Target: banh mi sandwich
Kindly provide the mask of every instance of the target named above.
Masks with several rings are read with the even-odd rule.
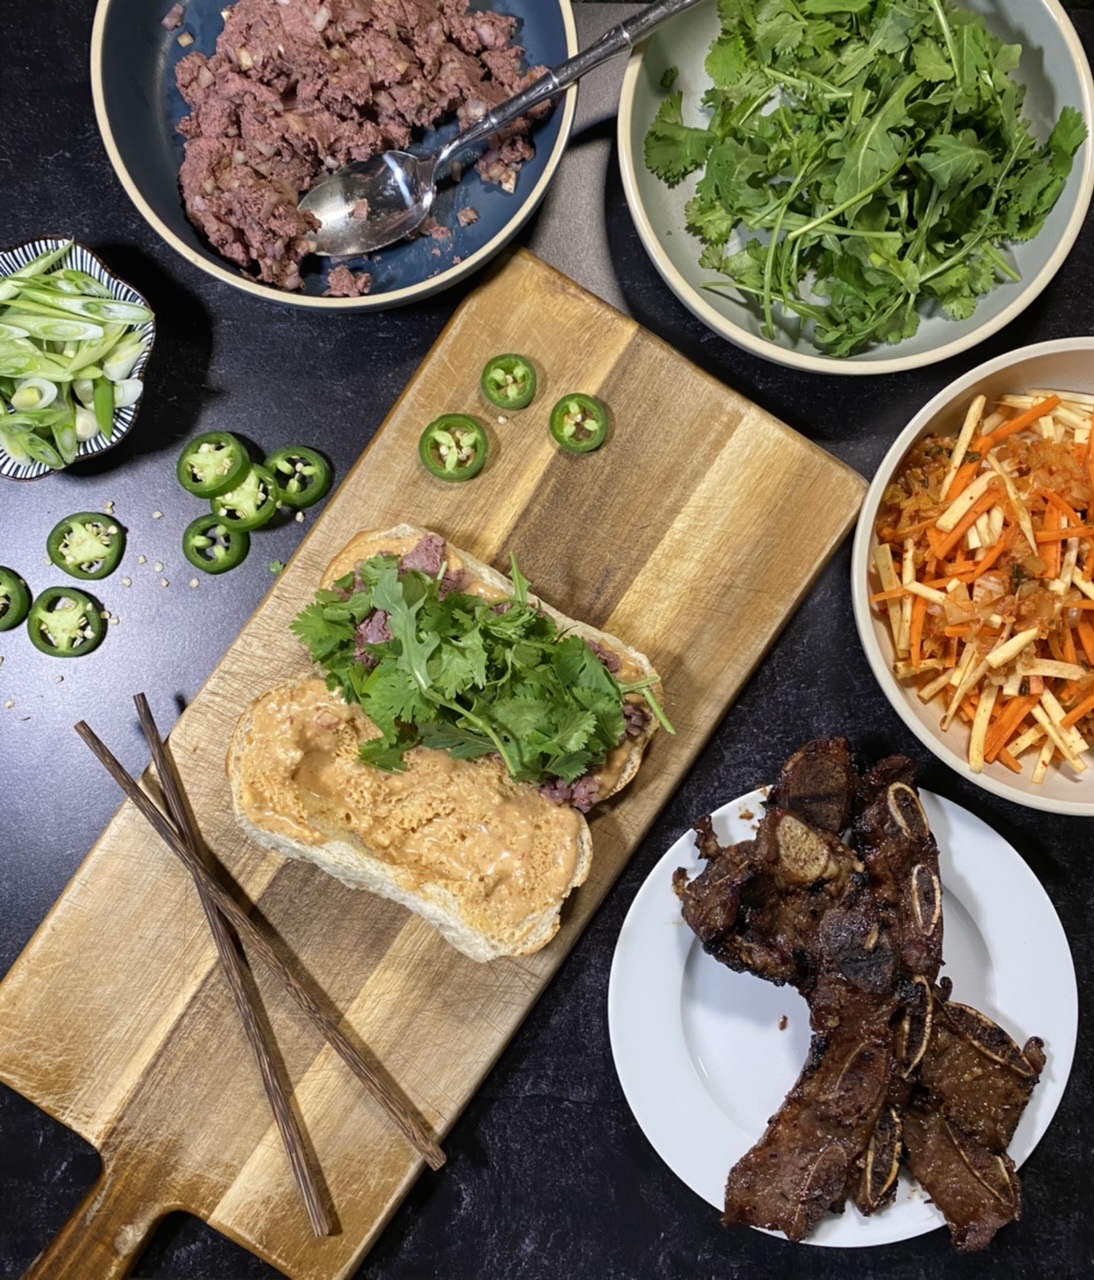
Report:
[[[291,857],[309,860],[353,888],[364,888],[403,904],[429,921],[461,952],[479,961],[537,951],[558,932],[561,903],[589,874],[593,843],[585,812],[630,782],[663,715],[657,700],[658,677],[647,658],[617,638],[567,617],[532,597],[515,563],[511,580],[427,530],[405,526],[358,535],[331,561],[316,597],[292,625],[322,672],[269,689],[241,718],[229,746],[228,769],[238,821],[257,842]]]

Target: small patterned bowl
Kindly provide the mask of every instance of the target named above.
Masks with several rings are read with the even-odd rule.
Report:
[[[148,306],[147,301],[131,287],[112,273],[98,257],[84,246],[74,242],[63,264],[82,270],[106,286],[116,299]],[[0,251],[0,278],[12,274],[42,254],[56,249],[68,241],[69,237],[46,236]],[[100,433],[79,445],[77,461],[99,455],[119,443],[131,430],[141,403],[139,398],[134,404],[115,410],[112,436],[109,440]],[[0,478],[15,480],[35,480],[55,473],[53,469],[38,461],[16,462],[0,446]],[[134,330],[147,338],[145,348],[129,376],[142,380],[154,339],[155,321],[149,321]]]

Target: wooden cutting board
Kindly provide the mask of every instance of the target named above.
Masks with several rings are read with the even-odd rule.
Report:
[[[531,255],[519,250],[464,302],[297,554],[171,734],[171,745],[206,838],[292,967],[389,1075],[439,1137],[451,1127],[748,677],[852,523],[866,486],[859,475],[684,360],[678,353]],[[677,735],[657,734],[637,781],[594,817],[594,871],[567,906],[560,934],[538,955],[480,965],[464,958],[409,912],[252,846],[234,824],[224,768],[225,745],[243,708],[273,683],[306,670],[305,655],[287,628],[335,552],[357,532],[406,521],[431,528],[504,570],[512,551],[542,598],[633,643],[654,659]],[[297,1280],[351,1275],[423,1167],[419,1157],[259,965],[255,977],[338,1230],[320,1241],[310,1231],[192,884],[128,802],[118,812],[0,988],[0,1078],[95,1145],[103,1155],[103,1177],[34,1273],[82,1280],[126,1274],[158,1219],[174,1208],[190,1211]],[[428,476],[416,460],[417,439],[426,422],[453,409],[481,412],[490,426],[491,462],[473,483],[447,485]],[[551,404],[573,389],[598,394],[612,410],[612,435],[601,451],[580,457],[559,452],[545,428]],[[507,423],[484,411],[478,373],[488,356],[511,349],[531,355],[541,374],[537,401]]]

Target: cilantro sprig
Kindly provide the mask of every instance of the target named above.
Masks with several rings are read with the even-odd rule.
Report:
[[[721,29],[704,63],[712,84],[701,101],[711,114],[706,128],[684,125],[681,91],[666,97],[645,140],[646,165],[671,186],[702,170],[686,212],[688,230],[704,243],[699,263],[721,277],[706,286],[745,294],[763,314],[766,336],[775,336],[776,310],[798,317],[821,349],[845,357],[879,340],[894,344],[916,334],[922,313],[935,306],[956,320],[970,317],[982,296],[1006,278],[1020,278],[1003,252],[1007,243],[1027,240],[1039,233],[1064,186],[1087,129],[1079,111],[1065,105],[1048,140],[1039,145],[1021,111],[1025,87],[1013,77],[1022,49],[993,37],[980,17],[945,0],[718,0]]]
[[[444,568],[436,579],[418,571],[400,572],[398,558],[381,554],[363,562],[329,589],[320,590],[291,626],[326,675],[328,686],[359,705],[382,733],[361,746],[361,760],[389,771],[405,770],[405,752],[418,743],[466,760],[497,753],[514,779],[539,783],[558,778],[571,783],[604,761],[625,735],[624,696],[640,692],[659,721],[672,732],[653,692],[654,678],[629,684],[616,679],[581,636],[564,633],[530,596],[530,585],[512,560],[513,596],[499,604],[457,591],[443,593]],[[391,638],[374,644],[360,638],[358,631],[380,610]]]

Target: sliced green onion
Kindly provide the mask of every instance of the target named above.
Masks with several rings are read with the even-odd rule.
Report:
[[[95,413],[91,408],[80,405],[75,408],[75,432],[79,441],[86,442],[99,434],[100,428],[99,421]]]
[[[64,258],[72,247],[73,242],[70,238],[55,250],[45,252],[28,264],[0,280],[0,301],[4,301],[17,295],[22,282],[45,273],[55,263]]]
[[[0,353],[0,376],[22,379],[35,376],[41,376],[57,382],[69,382],[72,376],[65,367],[50,357],[37,351],[27,352],[9,351]]]
[[[113,333],[106,333],[101,342],[86,343],[80,346],[68,357],[66,366],[71,374],[80,373],[85,377],[91,377],[85,372],[90,366],[97,365],[118,345],[120,335]],[[111,328],[114,326],[107,326],[103,328]]]
[[[128,324],[144,324],[153,318],[151,311],[142,305],[112,298],[108,299],[59,294],[34,286],[26,286],[20,292],[21,296],[79,316],[106,321],[116,321]]]
[[[137,335],[133,335],[121,342],[103,362],[103,370],[107,378],[116,382],[122,381],[128,378],[145,348],[143,340]]]
[[[115,408],[129,407],[138,401],[143,391],[143,381],[138,378],[129,378],[113,383]]]
[[[44,286],[51,286],[67,293],[81,293],[87,296],[110,298],[112,294],[107,286],[89,274],[77,268],[62,268],[46,277],[40,278],[40,283]]]
[[[18,432],[0,425],[0,445],[13,461],[20,465],[30,460],[30,456],[25,446],[24,441],[25,432]]]
[[[75,460],[80,443],[75,424],[74,412],[70,411],[66,419],[54,425],[52,429],[53,436],[57,449],[66,465]]]
[[[30,336],[52,341],[102,340],[103,336],[103,329],[101,325],[88,321],[37,314],[29,311],[7,311],[6,316],[8,321],[25,330]]]
[[[26,452],[35,460],[53,469],[60,469],[65,465],[64,460],[59,451],[34,432],[27,432],[22,439]]]
[[[10,399],[13,407],[18,410],[31,410],[48,407],[56,399],[58,389],[56,383],[42,377],[31,377],[20,381]]]
[[[93,401],[94,413],[103,435],[109,440],[112,436],[115,399],[113,383],[106,378],[102,378],[95,381]]]

